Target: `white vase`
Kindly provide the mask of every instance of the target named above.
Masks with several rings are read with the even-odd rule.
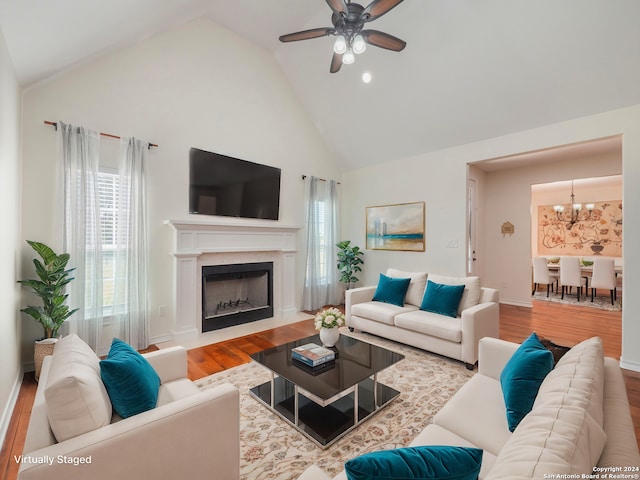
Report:
[[[339,328],[327,328],[321,327],[319,335],[324,347],[332,347],[338,342],[340,335]]]

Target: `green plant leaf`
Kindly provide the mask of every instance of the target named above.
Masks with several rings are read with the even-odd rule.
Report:
[[[40,321],[40,319],[42,315],[42,307],[40,307],[28,306],[20,310],[22,312],[33,317],[36,321]]]
[[[43,243],[31,241],[27,240],[27,242],[40,256],[47,265],[53,261],[57,256],[55,252],[49,247]]]

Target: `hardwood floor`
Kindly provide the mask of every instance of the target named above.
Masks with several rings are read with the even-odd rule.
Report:
[[[619,359],[621,351],[621,312],[612,312],[585,307],[579,307],[538,301],[534,301],[533,309],[506,305],[500,305],[500,336],[507,341],[521,342],[533,331],[561,345],[571,346],[595,335],[602,337],[606,355]],[[188,354],[188,377],[194,380],[250,361],[249,354],[314,334],[313,320],[306,320],[301,322],[190,350]],[[18,467],[12,457],[22,453],[29,418],[37,386],[32,373],[26,373],[0,456],[0,480],[15,480]],[[637,439],[640,439],[640,373],[623,370]]]

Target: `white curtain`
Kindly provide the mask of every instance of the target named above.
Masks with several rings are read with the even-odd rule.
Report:
[[[337,304],[340,300],[340,285],[338,279],[337,260],[338,224],[338,206],[337,183],[332,180],[325,181],[314,177],[307,177],[305,185],[306,233],[306,271],[305,286],[303,292],[303,310],[315,310],[327,305]]]
[[[148,307],[147,295],[148,283],[148,253],[146,207],[145,160],[148,144],[134,138],[121,138],[120,150],[118,205],[115,237],[114,286],[114,312],[112,320],[118,323],[121,339],[137,349],[146,348],[149,344]]]
[[[70,254],[70,267],[75,267],[73,274],[74,279],[69,285],[69,294],[68,303],[71,308],[79,308],[78,312],[70,318],[71,328],[96,351],[100,345],[103,316],[103,280],[101,237],[101,228],[98,189],[98,177],[100,138],[99,133],[80,127],[58,122],[59,147],[62,166],[64,191],[62,197],[64,205],[63,230],[63,250]]]
[[[99,168],[100,134],[96,132],[59,122],[60,155],[62,165],[64,192],[62,196],[64,204],[64,251],[71,255],[70,267],[75,267],[74,280],[70,283],[68,305],[79,310],[70,320],[70,331],[75,332],[97,352],[101,347],[101,336],[106,316],[112,326],[111,332],[137,349],[147,348],[149,341],[147,286],[147,255],[146,196],[144,166],[147,144],[137,139],[125,138],[121,139],[119,170],[115,180],[116,192],[106,202],[115,201],[116,209],[101,210],[100,185],[101,174]]]

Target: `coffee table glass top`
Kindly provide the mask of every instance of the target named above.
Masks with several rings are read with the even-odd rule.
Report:
[[[251,355],[253,359],[285,379],[322,399],[329,399],[403,359],[403,355],[389,350],[342,334],[337,344],[331,348],[336,354],[335,362],[323,368],[316,367],[312,369],[297,361],[292,359],[291,350],[296,347],[309,343],[322,344],[319,334],[256,353]]]
[[[379,372],[403,359],[404,355],[343,335],[332,350],[336,353],[336,360],[319,367],[311,368],[292,358],[291,349],[309,343],[321,344],[319,334],[251,355],[252,359],[271,370],[271,380],[249,389],[253,396],[322,448],[326,448],[397,398],[400,392],[379,382],[376,377]]]

